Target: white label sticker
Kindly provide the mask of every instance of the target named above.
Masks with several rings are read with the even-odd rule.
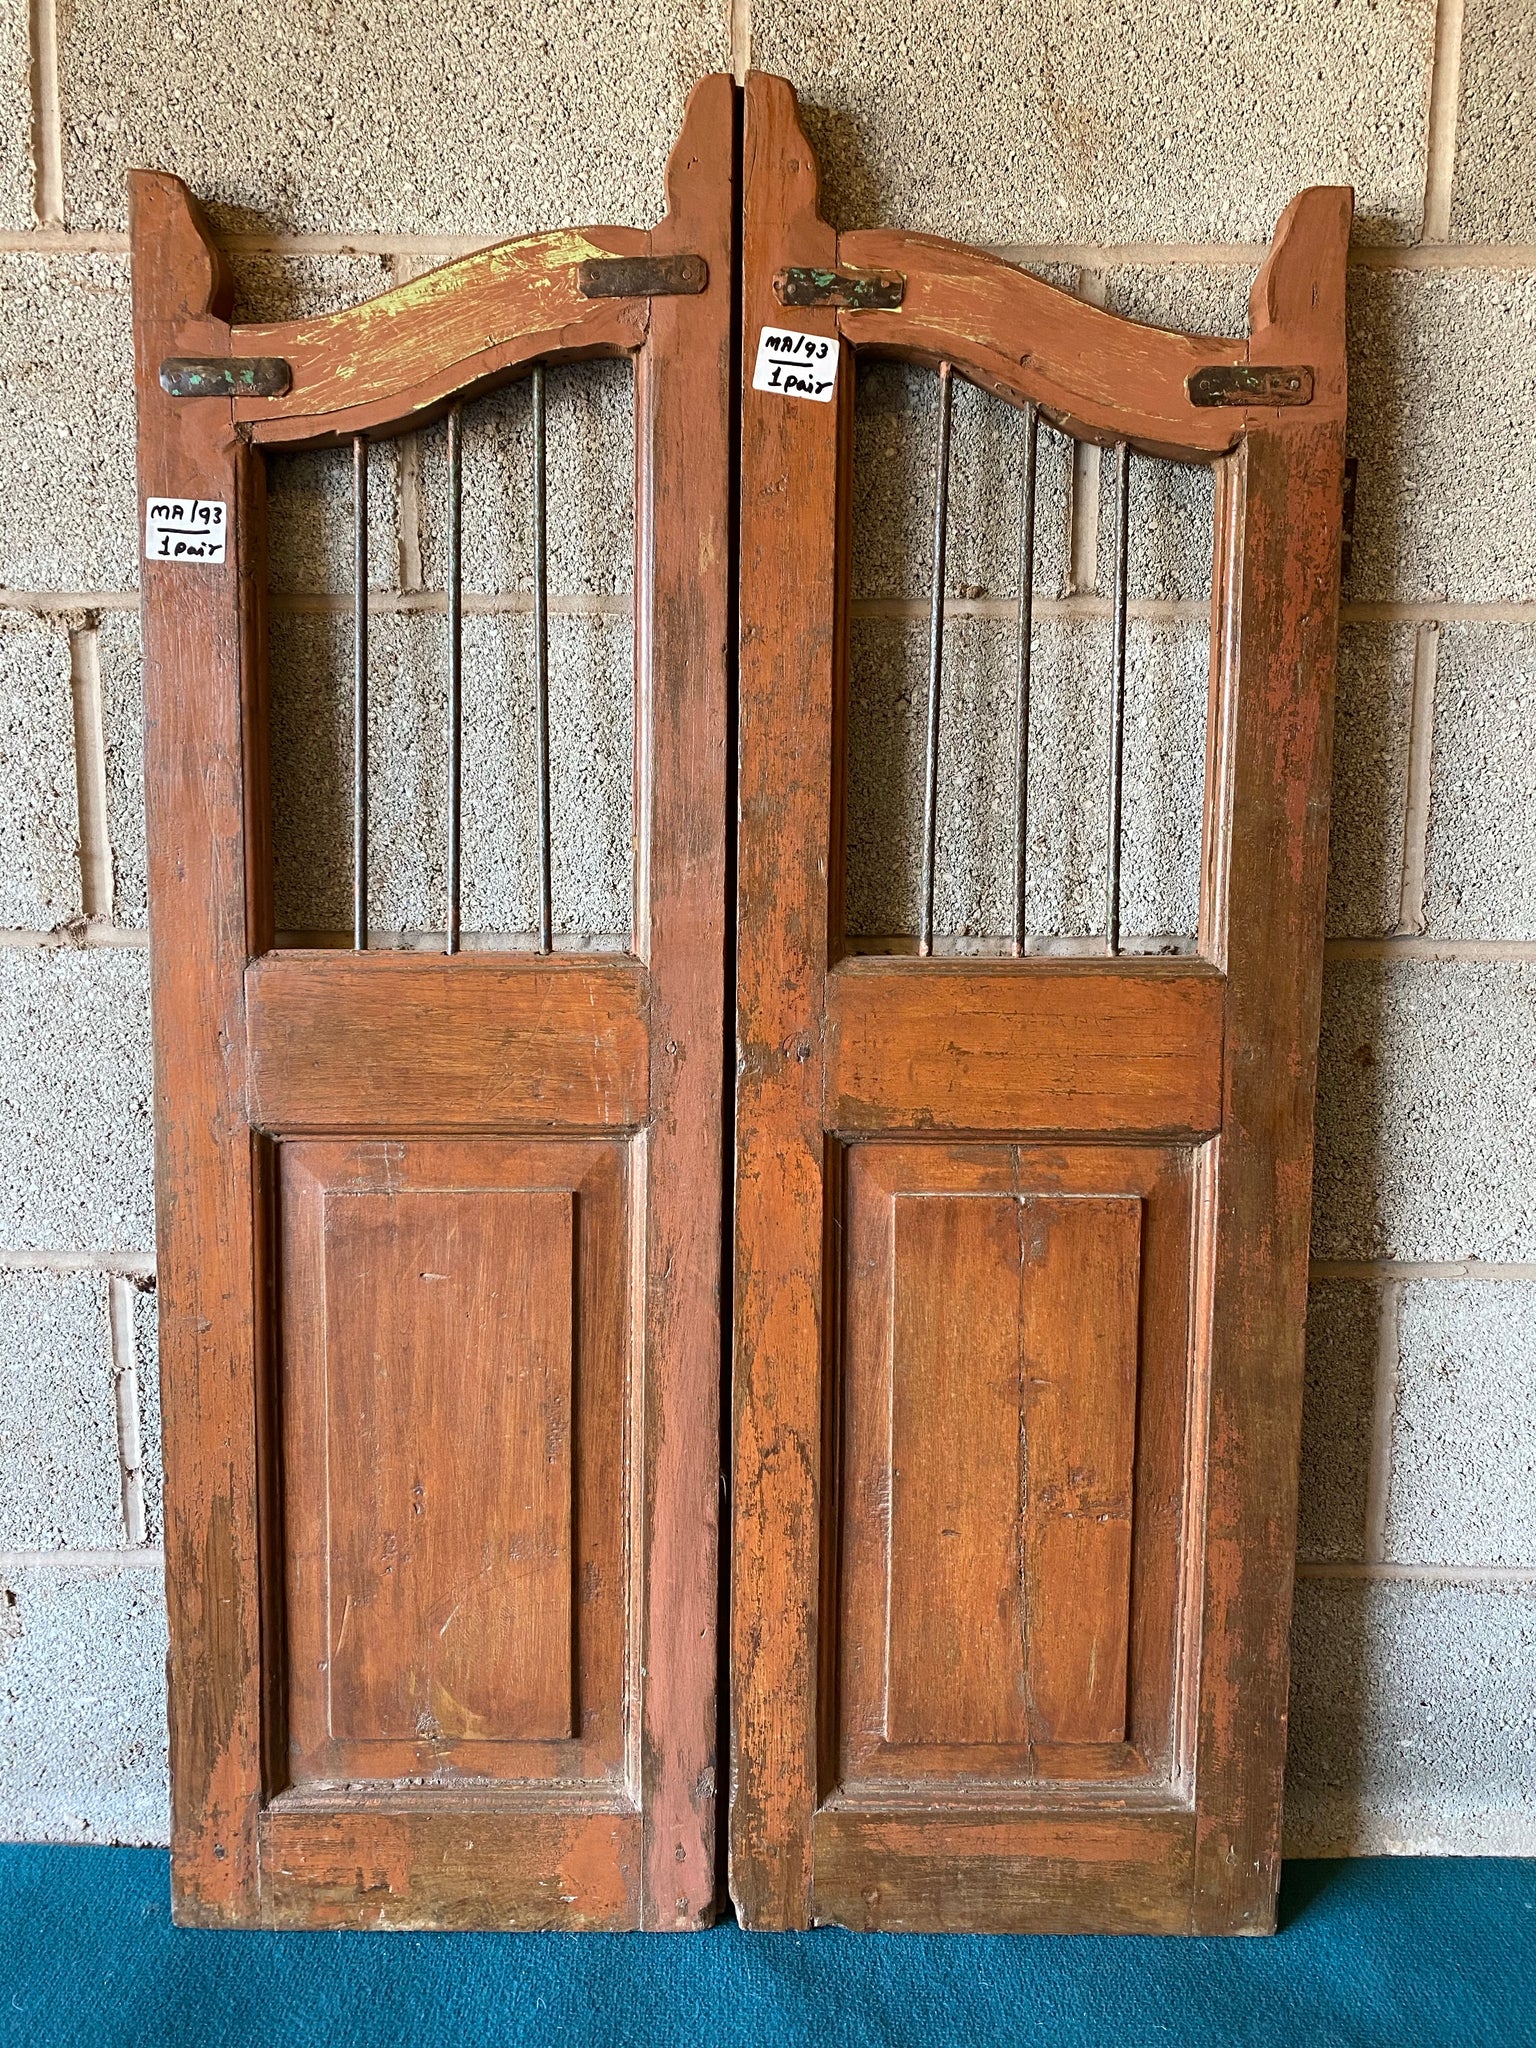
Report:
[[[753,376],[753,390],[790,395],[825,403],[833,399],[840,349],[840,339],[766,326],[760,332]]]
[[[174,498],[149,499],[146,508],[145,559],[220,564],[225,562],[227,509],[225,502]]]

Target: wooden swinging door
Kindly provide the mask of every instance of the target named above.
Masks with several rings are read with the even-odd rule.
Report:
[[[205,1924],[618,1928],[699,1926],[715,1913],[716,1646],[731,424],[734,87],[711,77],[694,92],[656,230],[571,229],[478,252],[356,309],[279,326],[233,327],[223,262],[179,180],[135,173],[132,208],[144,567],[161,1317],[166,1424],[174,1897],[179,1920]],[[539,502],[533,626],[544,644],[543,365],[628,356],[636,377],[635,852],[630,943],[621,953],[554,951],[551,935],[548,773],[542,777],[542,916],[531,950],[459,949],[459,765],[463,596],[455,509],[448,576],[450,820],[448,938],[437,952],[380,949],[369,934],[367,441],[447,420],[449,492],[459,505],[458,405],[521,375],[533,377]],[[264,450],[351,443],[356,453],[356,928],[350,950],[276,945],[269,827]]]
[[[1314,190],[1293,203],[1253,290],[1248,340],[1187,338],[1111,317],[986,254],[922,235],[835,232],[819,217],[815,158],[784,80],[750,78],[744,125],[733,1527],[731,1892],[746,1925],[997,1931],[1262,1931],[1272,1926],[1278,1868],[1342,491],[1347,190]],[[1030,507],[1039,424],[1120,451],[1105,915],[1096,958],[1030,952],[1020,852],[1014,946],[963,959],[936,946],[932,915],[949,406],[960,378],[1026,409]],[[855,352],[926,365],[938,374],[938,485],[919,947],[863,958],[842,934]],[[1128,451],[1215,464],[1215,565],[1198,943],[1183,959],[1123,956],[1118,933]]]

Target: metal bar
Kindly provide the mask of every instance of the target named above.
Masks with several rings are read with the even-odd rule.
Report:
[[[462,572],[461,539],[462,515],[461,406],[456,403],[447,414],[448,524],[448,704],[447,708],[448,820],[447,875],[448,901],[446,950],[450,955],[460,951],[461,899],[462,669]]]
[[[545,955],[552,951],[548,611],[546,416],[545,371],[541,364],[532,371],[532,390],[534,437],[534,609],[539,825],[539,951]]]
[[[1017,776],[1015,862],[1015,918],[1012,951],[1017,958],[1025,953],[1028,810],[1029,724],[1030,706],[1037,466],[1039,423],[1038,408],[1032,403],[1026,407],[1025,460],[1021,494],[1016,730]]]
[[[170,396],[180,398],[209,397],[235,398],[284,396],[290,389],[292,381],[291,365],[284,359],[273,357],[250,357],[197,358],[173,357],[163,360],[159,374],[160,387]]]
[[[1116,541],[1110,729],[1106,885],[1106,948],[1111,957],[1119,953],[1122,778],[1127,622],[1130,448],[1127,443],[1119,444],[1116,478]]]
[[[367,440],[361,434],[353,438],[354,552],[354,950],[363,951],[368,949],[368,818],[369,798],[368,749],[368,513]]]
[[[923,957],[932,953],[937,821],[937,789],[943,637],[945,568],[952,406],[952,363],[943,360],[939,370],[939,408],[933,568],[930,619],[929,677],[926,756],[922,901],[919,952]]]

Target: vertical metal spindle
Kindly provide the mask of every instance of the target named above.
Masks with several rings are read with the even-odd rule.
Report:
[[[1037,462],[1039,426],[1038,408],[1032,403],[1026,407],[1026,443],[1021,498],[1016,726],[1016,752],[1017,772],[1015,865],[1015,916],[1012,951],[1017,958],[1025,953],[1028,808],[1029,733]]]
[[[367,440],[360,434],[353,439],[354,535],[354,950],[368,949],[368,809],[369,787],[368,762],[368,515]]]
[[[937,824],[937,791],[943,639],[945,570],[952,406],[952,365],[947,360],[940,364],[938,393],[939,405],[933,568],[931,599],[925,790],[922,900],[919,951],[925,957],[932,953]]]
[[[1127,623],[1130,449],[1127,443],[1119,444],[1116,478],[1116,539],[1112,679],[1111,683],[1106,903],[1106,947],[1111,956],[1119,953],[1122,778]]]
[[[532,372],[532,391],[534,438],[534,608],[539,821],[540,953],[549,954],[552,948],[548,613],[546,418],[544,368],[538,365]]]
[[[448,672],[447,751],[448,760],[447,953],[456,954],[460,948],[461,903],[462,575],[461,540],[462,519],[461,407],[456,404],[448,411],[446,428],[448,485]]]

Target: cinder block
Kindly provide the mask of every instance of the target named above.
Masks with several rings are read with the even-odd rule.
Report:
[[[1207,640],[1202,628],[1134,621],[1128,639],[1122,854],[1122,923],[1125,936],[1192,934],[1197,923]],[[1106,619],[1038,622],[1032,671],[1028,925],[1031,936],[1076,936],[1103,931],[1110,631]],[[941,714],[935,929],[959,940],[1002,936],[1012,931],[1017,637],[1012,623],[960,617],[947,624]],[[854,620],[849,731],[848,930],[859,936],[915,935],[919,918],[927,687],[927,629],[921,622]]]
[[[349,447],[270,454],[267,459],[268,585],[274,596],[274,610],[281,610],[284,594],[350,595],[354,585],[355,542],[353,453]],[[367,451],[368,545],[369,583],[371,589],[395,590],[400,582],[400,474],[402,441],[373,442]]]
[[[1528,626],[1456,624],[1442,627],[1437,671],[1425,905],[1428,930],[1433,936],[1510,939],[1536,938],[1536,630]]]
[[[148,962],[146,950],[0,948],[0,1243],[12,1249],[149,1249],[153,1244]]]
[[[1324,980],[1312,1252],[1316,1257],[1525,1260],[1536,1258],[1536,1194],[1529,1170],[1532,1091],[1530,1048],[1536,1040],[1536,963],[1521,961],[1340,961],[1330,962]]]
[[[797,83],[823,170],[824,210],[838,226],[893,225],[984,242],[1267,239],[1281,210],[1304,185],[1352,181],[1371,239],[1404,239],[1418,228],[1433,12],[1423,2],[1388,12],[1358,0],[1297,16],[1248,0],[1214,15],[1152,0],[1111,18],[1100,9],[1029,11],[1017,0],[962,0],[938,10],[918,0],[855,0],[838,8],[795,0],[753,0],[753,62]]]
[[[141,632],[138,611],[110,611],[98,616],[98,653],[103,705],[104,746],[108,823],[114,878],[114,923],[140,929],[147,923],[147,884],[144,797],[144,712]]]
[[[938,419],[937,374],[903,364],[871,362],[862,367],[857,379],[854,453],[852,586],[855,599],[929,598],[932,578]],[[1025,447],[1022,411],[964,381],[954,385],[945,587],[951,596],[1016,598],[1019,589],[1021,493]],[[1066,586],[1070,445],[1065,438],[1043,427],[1038,444],[1035,589],[1040,597],[1060,596]]]
[[[29,77],[30,56],[27,8],[11,5],[0,17],[0,227],[16,230],[36,226],[33,202],[34,189],[31,150],[32,110]]]
[[[555,616],[550,625],[552,884],[555,930],[566,935],[626,933],[630,929],[633,820],[633,627],[629,616]],[[273,622],[273,779],[278,924],[291,931],[347,929],[351,918],[351,626],[346,618],[280,614]],[[370,894],[372,922],[382,931],[443,931],[446,917],[446,619],[439,614],[376,616],[370,651]],[[532,619],[526,613],[466,617],[464,648],[463,916],[465,932],[524,933],[536,927],[537,827]]]
[[[238,248],[227,253],[235,290],[234,320],[236,324],[285,322],[324,315],[354,306],[387,292],[397,281],[390,258],[378,254],[296,255]]]
[[[153,1287],[135,1285],[133,1291],[133,1340],[139,1402],[140,1468],[142,1473],[147,1543],[154,1546],[163,1542],[163,1472],[161,1402],[159,1374],[157,1297]]]
[[[1376,936],[1396,929],[1400,914],[1416,633],[1411,626],[1344,622],[1339,629],[1327,919],[1328,936]]]
[[[6,1474],[0,1493],[0,1550],[116,1547],[124,1542],[116,1417],[105,1281],[101,1275],[0,1271],[0,1467]]]
[[[59,625],[18,613],[0,613],[0,927],[47,931],[80,911],[81,895],[68,632]]]
[[[1529,114],[1536,91],[1536,16],[1524,0],[1466,0],[1462,35],[1460,93],[1450,232],[1457,241],[1536,241],[1536,137]]]
[[[1536,595],[1536,521],[1511,514],[1529,501],[1529,419],[1536,376],[1536,274],[1512,271],[1378,271],[1356,268],[1350,272],[1350,445],[1359,457],[1350,596],[1357,600],[1521,601]]]
[[[360,0],[341,0],[321,13],[295,0],[229,16],[214,39],[193,0],[174,0],[155,18],[125,12],[109,0],[84,0],[60,19],[60,64],[66,109],[65,181],[72,226],[120,226],[124,217],[124,171],[145,162],[182,175],[228,227],[512,234],[540,228],[619,221],[647,225],[663,211],[662,173],[688,89],[700,74],[729,67],[726,11],[709,0],[625,0],[621,7],[595,9],[561,0],[529,13],[463,0],[382,20]]]
[[[0,1587],[0,1837],[25,1840],[95,1842],[105,1844],[164,1844],[168,1838],[168,1773],[164,1678],[166,1635],[161,1574],[143,1566],[88,1571],[42,1566],[8,1570]]]
[[[1316,1561],[1360,1560],[1364,1555],[1372,1418],[1380,1341],[1381,1289],[1366,1282],[1315,1280],[1309,1291],[1297,1550],[1300,1559]]]
[[[1387,1557],[1405,1562],[1536,1566],[1536,1288],[1529,1283],[1421,1281],[1403,1288],[1398,1325],[1399,1362],[1386,1539]]]
[[[0,253],[0,298],[6,313],[0,329],[0,584],[23,590],[131,590],[137,583],[135,436],[128,260],[118,256]]]
[[[1536,1841],[1536,1588],[1303,1579],[1298,1585],[1292,1640],[1291,1720],[1286,1791],[1285,1848],[1289,1855],[1401,1853],[1533,1854]]]

